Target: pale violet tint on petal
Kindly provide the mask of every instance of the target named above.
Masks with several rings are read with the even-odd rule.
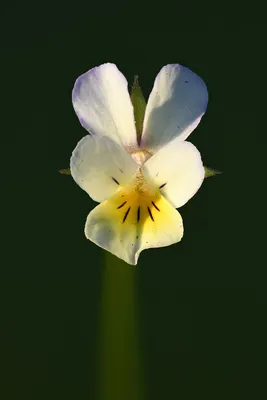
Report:
[[[79,186],[86,191],[93,200],[100,202],[111,196],[123,186],[130,182],[138,167],[138,166],[127,152],[119,145],[110,138],[87,135],[78,143],[72,154],[70,165],[71,173],[74,179]]]
[[[92,69],[82,75],[76,80],[72,94],[73,107],[81,123],[86,130],[93,135],[110,137],[125,148],[130,150],[137,147],[137,139],[134,118],[133,108],[128,90],[128,84],[126,79],[123,74],[119,71],[115,64],[110,63],[106,63]]]
[[[180,141],[178,137],[158,151],[143,166],[145,174],[148,177],[160,188],[162,194],[170,203],[173,207],[178,208],[184,205],[199,189],[204,179],[205,171],[200,154],[196,147],[191,143],[186,141]]]
[[[155,152],[177,136],[181,141],[186,139],[199,123],[206,109],[208,101],[208,94],[206,86],[203,80],[196,74],[189,69],[178,64],[169,64],[161,69],[155,80],[153,88],[148,100],[144,121],[141,143],[141,147],[153,152]]]

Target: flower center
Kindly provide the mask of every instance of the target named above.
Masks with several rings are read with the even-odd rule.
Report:
[[[140,149],[136,150],[130,151],[130,154],[134,160],[137,164],[142,165],[153,155],[145,149]]]
[[[148,181],[144,176],[142,168],[139,167],[137,172],[133,181],[130,185],[131,191],[135,192],[135,195],[141,197],[154,197],[158,191],[158,190],[153,183]]]
[[[116,201],[115,205],[122,223],[128,223],[133,224],[140,223],[144,222],[147,218],[154,222],[156,216],[160,211],[158,204],[160,197],[160,190],[151,183],[144,177],[142,169],[138,167],[138,170],[134,179],[129,185],[121,190],[116,197]]]

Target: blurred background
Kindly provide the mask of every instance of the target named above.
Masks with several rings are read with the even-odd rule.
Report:
[[[52,29],[48,23],[39,29],[37,20],[31,31],[27,30],[27,19],[8,33],[4,45],[2,95],[6,107],[3,117],[3,151],[7,161],[2,164],[2,193],[7,205],[2,210],[4,240],[1,279],[1,360],[0,391],[1,399],[90,399],[94,400],[181,399],[236,399],[251,391],[253,399],[264,377],[266,321],[266,275],[263,262],[251,253],[249,240],[251,229],[249,212],[242,203],[244,176],[242,143],[247,141],[251,132],[244,122],[248,117],[246,92],[250,90],[244,60],[249,43],[246,29],[229,31],[225,28],[218,33],[208,30],[141,30],[121,27],[121,32],[105,31],[105,26],[91,27],[88,18],[88,28],[75,29],[72,25]],[[201,76],[207,85],[210,97],[207,111],[200,124],[188,139],[200,150],[205,165],[224,172],[220,175],[206,179],[200,190],[180,211],[184,221],[185,235],[181,243],[166,248],[144,251],[135,267],[111,260],[107,270],[107,253],[85,239],[83,231],[87,215],[96,204],[75,183],[70,176],[59,175],[59,169],[68,168],[71,152],[85,133],[72,108],[71,93],[76,78],[89,69],[105,62],[115,62],[131,85],[136,73],[147,100],[158,70],[167,63],[180,63]]]

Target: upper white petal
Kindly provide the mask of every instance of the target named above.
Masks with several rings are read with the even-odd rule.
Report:
[[[197,75],[189,69],[178,64],[170,64],[163,67],[155,79],[154,85],[147,104],[141,141],[141,147],[148,149],[150,151],[154,152],[174,138],[178,136],[181,141],[186,139],[199,123],[206,109],[208,101],[208,94],[206,86],[203,80]]]
[[[164,185],[160,190],[165,198],[176,208],[183,206],[197,191],[200,187],[204,179],[205,172],[200,153],[192,143],[186,141],[182,142],[181,142],[178,137],[161,149],[146,162],[143,167],[145,173],[159,188]]]
[[[93,135],[104,136],[108,136],[124,147],[131,149],[137,146],[137,138],[134,120],[134,115],[133,108],[129,94],[127,81],[123,74],[119,71],[115,64],[110,63],[106,63],[92,69],[82,75],[76,80],[72,94],[73,105],[79,119],[84,128]]]
[[[94,201],[101,202],[114,194],[122,186],[128,183],[132,178],[138,167],[130,155],[120,146],[112,140],[106,137],[102,137],[87,135],[78,143],[71,156],[70,164],[71,174],[78,185],[88,193]]]

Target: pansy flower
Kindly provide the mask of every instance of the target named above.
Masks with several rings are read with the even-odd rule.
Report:
[[[187,68],[177,64],[164,65],[157,76],[147,103],[141,136],[137,136],[133,106],[128,90],[127,80],[114,64],[106,63],[90,70],[79,77],[75,83],[72,96],[74,109],[82,125],[89,133],[77,145],[72,154],[70,165],[71,175],[79,186],[88,193],[91,198],[99,203],[88,215],[85,225],[85,234],[87,238],[102,248],[112,253],[129,264],[136,265],[140,254],[143,249],[167,246],[178,242],[182,239],[184,231],[182,218],[177,209],[181,207],[198,191],[205,177],[205,172],[200,153],[194,145],[186,140],[199,123],[207,107],[208,95],[206,85],[200,77]]]

